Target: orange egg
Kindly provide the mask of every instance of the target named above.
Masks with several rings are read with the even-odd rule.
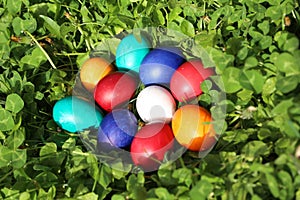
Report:
[[[195,151],[202,151],[209,150],[216,142],[216,135],[212,123],[212,118],[210,113],[204,108],[197,105],[185,105],[181,107],[174,113],[172,121],[172,127],[173,133],[178,143],[190,150]]]
[[[99,81],[100,80],[111,72],[115,70],[114,66],[110,63],[104,59],[99,57],[93,57],[95,58],[90,58],[84,62],[81,68],[80,75],[80,79],[83,85],[88,91],[93,92],[95,87]]]

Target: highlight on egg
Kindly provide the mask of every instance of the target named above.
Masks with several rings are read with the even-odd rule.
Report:
[[[116,55],[116,64],[118,68],[118,70],[122,71],[125,70],[125,71],[132,70],[138,73],[139,71],[140,65],[145,56],[148,54],[150,47],[149,43],[145,37],[141,35],[137,36],[133,34],[128,35],[122,39],[117,48]]]
[[[73,133],[82,131],[86,130],[90,128],[98,128],[101,122],[103,117],[101,112],[97,109],[96,109],[94,105],[84,100],[74,96],[68,96],[56,102],[53,108],[53,119],[59,127],[69,132]]]
[[[213,68],[204,68],[204,66],[201,60],[199,59],[194,59],[186,62],[179,66],[174,73],[171,79],[170,84],[170,89],[173,95],[177,100],[181,102],[185,102],[195,98],[201,94],[202,92],[201,88],[201,84],[202,82],[210,77],[215,74]]]
[[[144,85],[148,86],[149,85],[155,85],[153,84],[166,86],[168,87],[172,76],[175,71],[184,61],[184,57],[181,50],[179,48],[173,47],[158,47],[160,48],[155,48],[148,53],[145,57],[142,62],[139,70],[139,74],[140,78]]]
[[[139,79],[138,78],[135,74],[124,72],[117,71],[106,76],[98,82],[94,92],[94,98],[98,105],[104,110],[108,112],[112,111],[114,108],[118,108],[124,106],[126,106],[129,102],[129,101],[133,96],[134,95],[139,83]]]
[[[130,149],[130,153],[134,164],[140,167],[146,171],[150,171],[157,170],[160,165],[161,161],[163,161],[165,155],[168,151],[172,150],[174,143],[174,137],[171,129],[169,125],[164,123],[159,122],[155,123],[148,124],[142,127],[137,133],[132,142]]]
[[[210,113],[204,108],[198,105],[191,105],[187,104],[177,109],[172,119],[172,130],[175,137],[178,143],[190,150],[195,151],[204,151],[209,150],[213,147],[216,142],[216,134],[213,125],[213,121]]]
[[[103,119],[98,130],[98,140],[100,148],[101,148],[102,144],[100,143],[106,143],[114,147],[118,148],[122,148],[126,147],[130,145],[137,131],[138,127],[137,120],[135,116],[132,112],[127,109],[115,109],[106,115]]]
[[[138,94],[136,101],[136,108],[139,115],[143,121],[147,123],[152,122],[160,122],[169,123],[171,120],[176,108],[176,103],[173,97],[168,90],[160,86],[153,85],[145,88]]]

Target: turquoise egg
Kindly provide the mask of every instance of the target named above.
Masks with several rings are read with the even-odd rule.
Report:
[[[140,41],[136,39],[136,38],[133,34],[129,34],[121,40],[121,41],[117,48],[116,55],[116,64],[119,70],[126,70],[124,71],[132,70],[138,73],[140,65],[143,59],[147,54],[149,51],[149,45],[146,39],[141,36],[141,40]]]
[[[69,96],[62,99],[56,102],[53,109],[53,117],[54,121],[58,124],[58,126],[65,130],[73,133],[78,132],[85,130],[89,128],[97,128],[99,127],[103,117],[99,110],[98,110],[91,104],[77,97],[73,96]]]

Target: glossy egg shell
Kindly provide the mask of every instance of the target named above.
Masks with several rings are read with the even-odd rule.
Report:
[[[116,55],[116,64],[119,70],[132,70],[138,73],[140,65],[143,59],[149,51],[149,45],[146,39],[142,36],[140,36],[140,41],[132,34],[128,35],[122,39],[117,48]]]
[[[115,147],[122,148],[129,146],[131,143],[135,134],[136,134],[138,126],[137,124],[137,120],[134,114],[128,110],[126,109],[116,109],[106,115],[103,119],[98,130],[98,142],[103,142],[108,143],[113,146]]]
[[[170,89],[173,95],[178,101],[182,102],[187,101],[196,97],[202,93],[201,87],[201,83],[206,79],[213,75],[215,71],[211,68],[204,68],[204,67],[201,60],[192,60],[184,63],[175,71],[172,77],[170,84]]]
[[[85,101],[74,96],[70,96],[62,99],[56,102],[53,108],[53,118],[56,123],[63,129],[70,132],[79,132],[89,128],[98,128],[103,118],[101,113],[91,104]]]
[[[164,156],[166,152],[173,148],[174,138],[171,128],[168,124],[160,123],[152,123],[144,126],[138,131],[136,135],[131,144],[130,152],[133,161],[135,165],[142,167],[146,171],[152,171],[158,169],[159,165],[159,161],[163,161]]]
[[[174,99],[173,97],[168,90],[162,87],[153,85],[154,86],[149,86],[145,88],[141,91],[137,97],[136,104],[136,108],[139,115],[144,122],[162,122],[169,123],[171,120],[176,108],[176,104]]]
[[[104,77],[110,73],[115,70],[114,66],[110,63],[104,59],[99,57],[92,57],[94,58],[90,58],[84,62],[80,70],[80,79],[83,86],[89,91],[93,93],[95,87],[99,81],[100,80]]]
[[[170,82],[172,76],[175,71],[184,61],[184,59],[182,53],[179,49],[175,48],[168,47],[164,47],[162,48],[158,48],[154,49],[147,54],[143,60],[141,66],[140,65],[139,75],[142,82],[146,85],[150,85],[155,84],[164,85],[168,86]]]
[[[114,72],[110,74],[109,74],[99,81],[95,89],[94,94],[94,98],[98,105],[102,108],[108,112],[117,107],[126,104],[134,94],[139,82],[138,77],[133,74],[122,72]]]
[[[204,108],[197,105],[185,105],[176,110],[172,120],[172,129],[175,137],[179,144],[193,151],[203,151],[208,150],[215,144],[216,140],[216,136],[215,132],[213,128],[211,114]]]

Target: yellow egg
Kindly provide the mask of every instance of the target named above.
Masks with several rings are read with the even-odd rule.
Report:
[[[183,146],[193,151],[203,151],[208,150],[215,144],[216,140],[216,134],[213,128],[211,114],[204,108],[197,105],[186,105],[181,107],[177,110],[173,116],[172,123],[172,129],[175,137],[178,142]]]
[[[99,81],[104,77],[113,71],[115,71],[115,67],[110,63],[104,59],[99,57],[93,57],[95,58],[90,58],[84,62],[81,68],[80,75],[80,79],[84,87],[89,91],[93,93],[94,89]]]

